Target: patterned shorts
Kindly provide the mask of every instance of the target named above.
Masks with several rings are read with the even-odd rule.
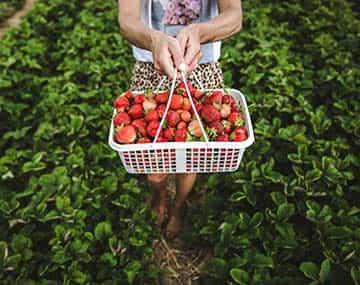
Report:
[[[131,81],[131,90],[140,90],[155,89],[158,85],[163,76],[157,72],[154,68],[152,63],[148,62],[143,62],[137,61],[135,64]],[[222,71],[218,62],[212,63],[200,64],[196,67],[192,73],[188,75],[188,78],[195,87],[198,88],[200,87],[194,78],[193,73],[196,73],[197,77],[202,84],[205,89],[210,89],[221,88],[223,83],[223,78]],[[166,89],[170,89],[171,80],[166,79],[161,87]]]

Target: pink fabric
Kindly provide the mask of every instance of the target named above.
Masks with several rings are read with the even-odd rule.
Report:
[[[164,24],[173,25],[187,25],[198,19],[200,15],[201,5],[201,0],[170,0],[166,8],[164,18]]]

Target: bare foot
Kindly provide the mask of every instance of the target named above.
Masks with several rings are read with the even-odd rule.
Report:
[[[170,212],[166,229],[166,235],[168,239],[172,239],[176,237],[181,231],[183,226],[182,223],[182,219],[183,213],[182,209],[179,209],[173,208]]]

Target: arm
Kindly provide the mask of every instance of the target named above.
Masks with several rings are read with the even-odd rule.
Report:
[[[171,78],[174,73],[174,68],[179,66],[182,61],[183,63],[183,58],[178,41],[174,38],[166,35],[163,33],[147,27],[141,22],[141,11],[140,0],[134,0],[130,1],[126,0],[118,0],[119,8],[118,19],[120,27],[120,31],[124,38],[128,40],[131,43],[138,47],[152,51],[155,69],[161,73],[164,73]]]
[[[184,28],[177,36],[183,53],[185,58],[185,62],[188,64],[190,72],[193,69],[201,58],[200,44],[220,40],[231,36],[239,32],[242,27],[242,11],[241,0],[218,0],[219,15],[206,22],[192,24]]]

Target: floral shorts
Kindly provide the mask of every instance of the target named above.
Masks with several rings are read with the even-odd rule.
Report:
[[[159,74],[154,68],[152,63],[148,62],[144,62],[136,61],[133,71],[133,75],[131,81],[131,90],[142,90],[155,89],[158,85],[163,77],[163,75]],[[218,62],[213,63],[199,64],[188,77],[190,81],[196,88],[200,88],[192,73],[196,73],[197,77],[202,84],[205,89],[210,89],[221,88],[223,83],[223,78],[222,71]],[[166,78],[161,88],[170,89],[171,81]]]

